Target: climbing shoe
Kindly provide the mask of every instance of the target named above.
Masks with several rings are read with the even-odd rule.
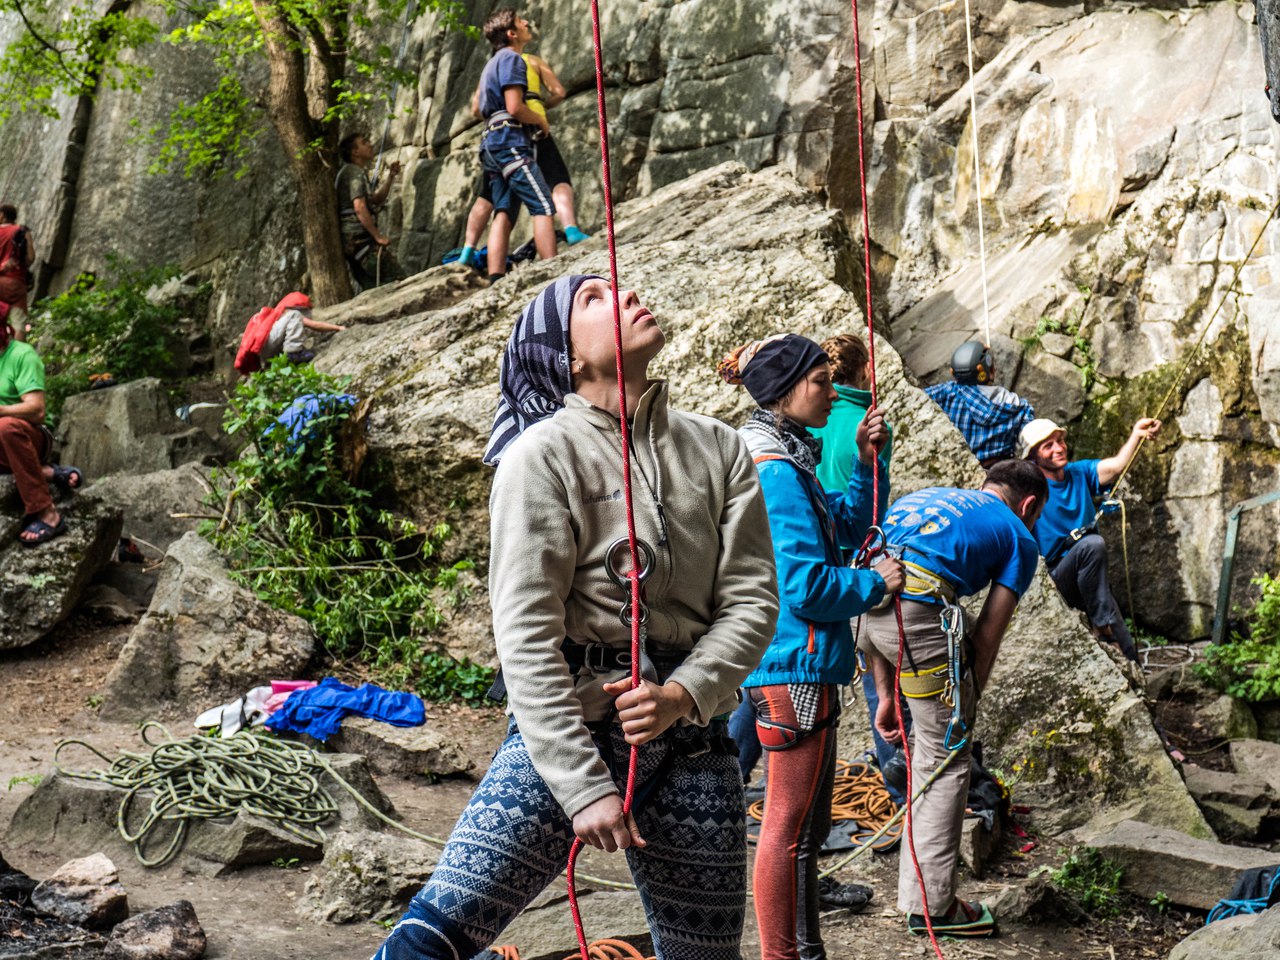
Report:
[[[873,897],[873,889],[857,883],[841,883],[832,877],[819,877],[819,902],[822,907],[830,909],[845,909],[858,910],[869,904]]]
[[[565,240],[568,245],[574,245],[590,238],[591,237],[576,226],[569,226],[565,228]]]
[[[956,897],[951,911],[947,916],[931,918],[934,935],[957,937],[990,937],[996,934],[997,928],[995,919],[986,905],[980,903],[972,904]],[[908,914],[908,929],[912,934],[926,935],[928,931],[923,915]]]
[[[907,783],[907,766],[904,752],[900,749],[884,764],[881,774],[886,788],[905,798]]]

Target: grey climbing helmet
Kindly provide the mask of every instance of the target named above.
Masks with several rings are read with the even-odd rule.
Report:
[[[957,347],[951,357],[951,367],[953,376],[956,383],[983,385],[993,382],[993,362],[989,349],[978,341],[966,341]]]

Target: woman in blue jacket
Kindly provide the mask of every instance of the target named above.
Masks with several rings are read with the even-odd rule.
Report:
[[[869,571],[846,566],[840,550],[860,547],[872,520],[873,471],[880,470],[880,514],[888,502],[888,475],[877,454],[888,437],[881,410],[869,409],[857,432],[857,457],[845,492],[824,491],[814,474],[822,446],[806,429],[824,426],[836,398],[827,355],[810,339],[786,333],[739,347],[720,366],[725,380],[745,386],[759,407],[740,430],[755,461],[765,497],[773,541],[781,607],[776,632],[759,666],[742,684],[757,714],[757,731],[767,756],[765,811],[754,867],[754,898],[764,960],[823,960],[825,952],[818,928],[818,854],[830,828],[840,687],[851,682],[855,668],[855,651],[849,621],[902,587],[903,573],[899,562],[886,558]]]

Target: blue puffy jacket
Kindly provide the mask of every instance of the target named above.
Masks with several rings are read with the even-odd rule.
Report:
[[[823,491],[813,474],[799,466],[772,436],[748,426],[740,430],[757,465],[772,534],[781,607],[774,636],[758,667],[744,680],[743,687],[793,683],[849,683],[854,675],[855,651],[849,620],[867,611],[884,596],[884,578],[874,571],[848,567],[840,550],[860,547],[872,520],[872,469],[857,460],[846,492]],[[884,515],[888,500],[888,472],[880,461],[880,516]]]

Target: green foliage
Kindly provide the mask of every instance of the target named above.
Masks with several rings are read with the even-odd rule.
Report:
[[[1125,618],[1126,625],[1136,645],[1140,648],[1145,646],[1154,647],[1162,647],[1170,645],[1172,642],[1169,637],[1155,632],[1129,618]]]
[[[431,700],[458,696],[473,702],[480,700],[492,679],[492,671],[422,650],[425,638],[441,624],[434,597],[456,591],[458,573],[473,566],[467,560],[439,570],[433,558],[450,531],[443,523],[426,530],[377,506],[376,490],[354,481],[353,450],[360,438],[349,404],[324,402],[302,435],[294,438],[277,417],[297,396],[342,394],[348,383],[281,357],[235,389],[223,425],[228,432],[249,441],[239,458],[214,476],[222,521],[206,524],[204,532],[228,556],[235,577],[268,603],[309,620],[331,658],[365,665],[387,686],[413,688]]]
[[[66,4],[50,0],[0,0],[0,20],[23,25],[6,48],[0,67],[0,128],[13,114],[30,112],[57,118],[56,97],[93,95],[102,83],[112,89],[140,90],[143,81],[150,78],[153,71],[131,53],[155,39],[159,29],[146,17],[129,16],[127,10],[113,10],[101,15],[99,5],[88,2]]]
[[[1207,648],[1204,661],[1194,668],[1200,676],[1232,696],[1254,702],[1280,698],[1280,578],[1264,574],[1252,580],[1253,584],[1261,588],[1259,599],[1246,615],[1247,635],[1236,634],[1225,644],[1212,644]]]
[[[1168,894],[1162,891],[1158,891],[1155,897],[1148,901],[1149,905],[1155,909],[1158,913],[1163,914],[1167,913],[1172,903],[1172,901]]]
[[[295,857],[291,858],[278,857],[272,861],[272,865],[280,869],[288,870],[298,868],[301,864],[301,860]]]
[[[90,388],[89,375],[110,371],[118,382],[165,374],[172,362],[168,338],[181,314],[177,307],[152,304],[145,296],[148,289],[178,274],[176,267],[140,269],[114,256],[101,276],[84,275],[63,296],[38,302],[32,310],[32,321],[41,343],[42,358],[46,366],[46,400],[49,424],[55,423],[66,397]]]
[[[1105,858],[1096,847],[1072,848],[1060,867],[1049,874],[1049,881],[1056,888],[1074,900],[1083,910],[1092,915],[1103,918],[1116,916],[1122,908],[1122,901],[1119,890],[1123,869],[1114,862]]]
[[[12,791],[16,785],[29,785],[37,788],[43,781],[45,775],[38,773],[14,776],[9,779],[7,786],[7,791]]]
[[[1080,370],[1082,387],[1087,391],[1096,381],[1097,358],[1092,355],[1092,342],[1080,333],[1080,325],[1083,312],[1082,308],[1063,319],[1046,316],[1040,317],[1032,334],[1020,341],[1026,348],[1038,347],[1046,333],[1057,333],[1072,337],[1075,353],[1082,359],[1074,365]],[[1089,289],[1081,285],[1080,289],[1085,297],[1086,306],[1089,298]]]
[[[85,697],[85,703],[88,708],[95,710],[99,708],[104,700],[104,696],[101,694],[91,694]]]

